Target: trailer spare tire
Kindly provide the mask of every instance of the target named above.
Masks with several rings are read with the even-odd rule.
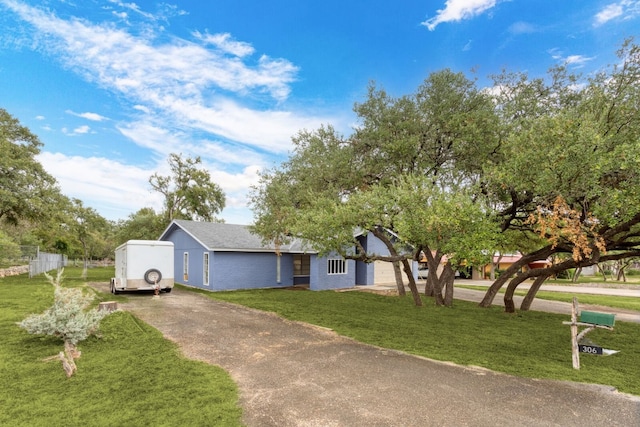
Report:
[[[150,269],[146,271],[144,275],[144,279],[148,284],[152,284],[152,285],[156,284],[160,282],[162,278],[162,276],[161,272],[157,269]]]

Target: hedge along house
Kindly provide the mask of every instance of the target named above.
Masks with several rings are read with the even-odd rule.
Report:
[[[259,236],[251,233],[248,226],[183,220],[173,220],[158,240],[174,242],[175,282],[185,285],[215,291],[261,288],[288,287],[295,285],[308,285],[311,290],[337,289],[353,287],[355,283],[355,262],[338,256],[320,257],[299,240],[279,248],[279,256],[274,245],[263,245]]]

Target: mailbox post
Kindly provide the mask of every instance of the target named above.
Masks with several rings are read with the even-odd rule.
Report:
[[[580,365],[579,352],[602,355],[603,351],[602,347],[591,345],[580,345],[579,342],[587,333],[597,328],[601,328],[609,330],[613,330],[615,319],[614,314],[585,311],[580,312],[580,319],[578,322],[578,300],[574,296],[572,307],[571,322],[563,322],[563,324],[567,324],[571,326],[572,359],[573,369],[580,369]],[[585,326],[587,327],[578,333],[578,326]]]

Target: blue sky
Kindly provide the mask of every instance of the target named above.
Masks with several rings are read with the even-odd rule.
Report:
[[[142,207],[162,208],[162,197],[152,192],[147,179],[155,172],[168,175],[167,157],[171,153],[198,156],[227,195],[227,206],[221,216],[228,223],[251,224],[253,217],[247,206],[248,188],[257,182],[257,172],[286,160],[293,136],[301,129],[314,129],[329,123],[346,135],[357,124],[352,108],[354,102],[363,101],[370,80],[394,95],[411,94],[431,72],[447,68],[469,74],[474,69],[480,85],[490,87],[489,76],[505,69],[541,76],[553,65],[563,63],[586,76],[616,61],[615,52],[626,37],[638,37],[640,26],[640,0],[429,0],[369,1],[239,0],[183,1],[57,0],[35,1],[0,0],[0,105],[36,133],[45,145],[38,159],[58,181],[65,196],[78,198],[110,220],[124,219]]]

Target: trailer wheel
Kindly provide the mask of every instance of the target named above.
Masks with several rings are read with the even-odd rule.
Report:
[[[156,269],[150,269],[145,272],[144,276],[144,280],[149,284],[156,284],[160,282],[162,278],[162,275],[160,271]]]

